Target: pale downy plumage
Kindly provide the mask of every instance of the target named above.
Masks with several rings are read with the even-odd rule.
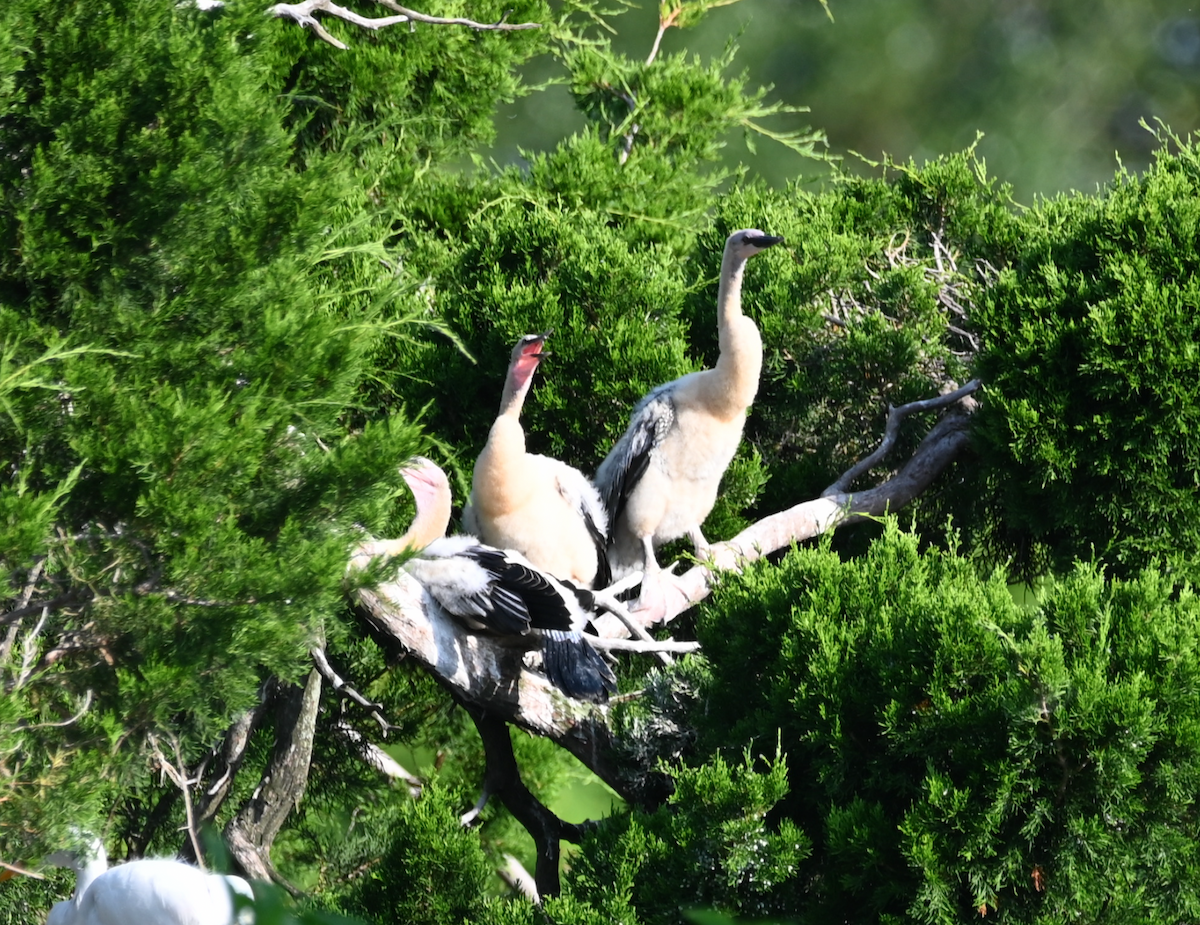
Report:
[[[523,336],[514,348],[506,378],[499,411],[486,444],[475,463],[471,496],[463,512],[464,529],[489,545],[518,552],[535,566],[561,579],[568,579],[590,588],[607,586],[610,578],[606,556],[607,516],[595,487],[580,471],[554,458],[528,453],[520,414],[548,333]]]
[[[596,606],[592,591],[568,581],[558,579],[535,567],[518,553],[481,544],[474,536],[443,537],[450,520],[451,498],[449,483],[443,471],[428,459],[418,458],[401,471],[416,500],[417,514],[409,530],[398,540],[373,541],[358,548],[351,567],[363,567],[371,557],[415,553],[402,567],[422,585],[432,603],[470,627],[510,635],[526,635],[532,628],[541,635],[544,672],[552,684],[573,698],[602,703],[616,688],[615,675],[581,632]]]
[[[184,862],[172,859],[145,859],[130,861],[109,869],[102,843],[96,838],[82,849],[55,852],[46,859],[46,864],[74,869],[77,875],[76,889],[72,899],[54,904],[45,925],[208,925],[252,925],[254,918],[252,910],[244,909],[235,916],[233,893],[254,899],[249,884],[240,877],[208,873]]]
[[[708,547],[700,527],[714,505],[721,478],[738,448],[748,408],[757,392],[762,360],[762,341],[755,323],[742,313],[740,292],[746,260],[783,240],[750,228],[731,233],[725,244],[718,290],[717,319],[720,355],[714,368],[695,372],[655,388],[636,405],[629,427],[599,467],[595,477],[610,520],[609,557],[614,579],[643,568],[647,573],[641,600],[646,607],[651,584],[660,578],[654,551],[660,544],[689,535],[698,556]]]

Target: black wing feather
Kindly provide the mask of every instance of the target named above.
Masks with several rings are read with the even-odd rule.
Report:
[[[560,591],[550,582],[545,574],[518,562],[505,558],[505,568],[500,577],[501,586],[518,595],[522,601],[529,616],[530,625],[540,629],[567,631],[572,629],[572,614]]]
[[[674,421],[675,413],[672,395],[674,383],[668,383],[653,390],[635,407],[629,427],[614,449],[613,469],[600,489],[608,515],[610,537],[614,534],[616,522],[623,511],[628,498],[649,466],[652,451],[662,442]]]
[[[592,585],[597,588],[607,588],[612,582],[612,573],[607,551],[608,543],[608,538],[599,528],[595,521],[590,517],[585,509],[582,513],[586,528],[596,550],[597,560],[597,571]]]
[[[574,699],[602,703],[616,690],[616,679],[611,669],[579,632],[549,631],[543,634],[543,664],[547,678],[553,685]]]

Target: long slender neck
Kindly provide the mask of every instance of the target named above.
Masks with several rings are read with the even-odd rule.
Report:
[[[417,513],[408,531],[396,542],[400,550],[409,550],[418,551],[444,536],[449,525],[451,515],[452,499],[447,485],[447,490],[432,492],[415,492]]]
[[[408,530],[400,538],[388,540],[373,540],[360,546],[352,559],[352,568],[364,568],[372,557],[401,555],[422,550],[431,543],[444,536],[450,522],[452,499],[448,483],[443,476],[430,482],[417,478],[405,478],[414,495],[416,507],[416,515]]]
[[[75,897],[77,901],[81,898],[95,880],[108,869],[106,854],[101,847],[98,857],[91,857],[83,860],[77,868],[77,879]]]
[[[736,319],[744,317],[741,306],[741,289],[746,260],[727,249],[723,255],[717,299],[718,331],[722,353],[725,349],[725,340]]]
[[[513,363],[508,370],[500,405],[499,416],[518,419],[531,384],[537,361],[531,361],[523,358]]]
[[[491,514],[495,514],[524,505],[536,489],[536,477],[525,462],[526,440],[519,416],[533,377],[536,362],[520,358],[510,367],[501,401],[500,412],[490,431],[487,443],[477,459],[474,467],[472,503]]]
[[[709,400],[713,411],[729,416],[739,414],[747,408],[756,395],[762,360],[762,342],[757,328],[753,321],[741,312],[741,289],[746,260],[726,250],[723,257],[718,292],[717,318],[720,353],[715,368],[714,387]]]

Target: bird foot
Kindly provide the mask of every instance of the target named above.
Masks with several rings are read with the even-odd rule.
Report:
[[[691,607],[693,602],[676,575],[670,569],[649,571],[644,575],[639,597],[629,608],[631,614],[637,615],[639,621],[648,624],[663,622]]]

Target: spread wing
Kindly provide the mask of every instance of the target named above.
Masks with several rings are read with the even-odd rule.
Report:
[[[510,579],[511,562],[503,552],[480,544],[472,537],[455,537],[436,541],[425,549],[420,556],[407,562],[404,567],[445,611],[469,624],[475,623],[504,634],[521,635],[527,633],[531,624],[531,613],[521,589],[521,583]]]
[[[675,383],[671,382],[658,387],[645,396],[635,408],[628,428],[598,469],[596,477],[597,486],[608,515],[610,536],[632,492],[649,466],[652,452],[665,438],[675,420],[673,393]]]
[[[435,541],[403,566],[445,611],[469,624],[480,624],[499,633],[523,635],[532,627],[541,631],[544,668],[551,683],[572,698],[603,703],[617,687],[613,672],[580,632],[595,605],[593,593],[570,582],[559,582],[526,562],[520,555],[480,544],[474,537],[460,536]]]

